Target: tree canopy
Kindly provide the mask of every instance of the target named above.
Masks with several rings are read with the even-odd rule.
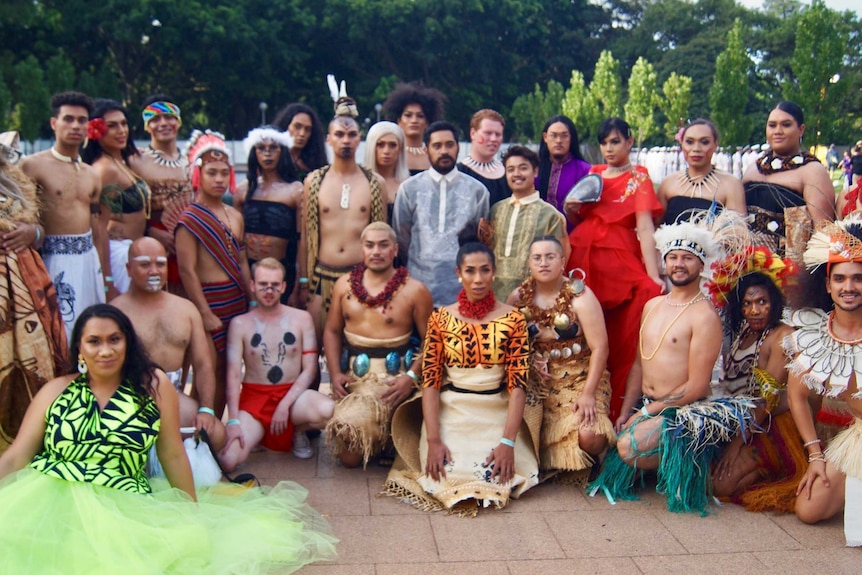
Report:
[[[730,0],[569,0],[297,0],[100,0],[6,0],[0,8],[0,129],[18,128],[27,139],[48,135],[48,95],[59,90],[78,89],[96,97],[113,97],[128,105],[134,119],[145,95],[168,92],[184,110],[184,129],[207,126],[239,139],[260,121],[260,102],[266,102],[271,113],[290,101],[307,101],[325,117],[331,109],[325,78],[327,72],[347,81],[348,93],[358,101],[361,118],[375,119],[374,107],[397,81],[420,81],[447,94],[447,118],[465,128],[474,110],[488,106],[511,118],[506,135],[533,139],[544,115],[577,108],[590,123],[606,115],[620,115],[632,95],[622,80],[629,78],[639,57],[655,71],[655,125],[648,140],[665,142],[680,107],[668,108],[661,89],[673,75],[672,93],[680,91],[678,77],[690,77],[687,112],[691,117],[711,114],[710,90],[717,72],[716,57],[728,48],[728,34],[738,18],[745,51],[752,64],[743,108],[753,127],[740,139],[760,139],[766,111],[787,92],[795,95],[826,138],[849,141],[862,126],[862,38],[857,14],[832,12],[818,0],[809,8],[793,0],[769,0],[763,11],[751,11]],[[579,89],[591,99],[576,105],[571,98]],[[583,135],[593,132],[596,126],[578,126]]]

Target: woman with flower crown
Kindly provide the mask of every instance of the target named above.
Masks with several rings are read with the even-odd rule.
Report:
[[[145,234],[147,221],[151,215],[151,192],[146,182],[132,170],[128,158],[140,155],[131,137],[128,112],[119,102],[108,99],[97,99],[95,103],[94,112],[88,126],[88,141],[81,154],[83,161],[92,165],[101,179],[101,209],[99,223],[103,232],[100,236],[110,243],[99,253],[102,257],[102,271],[107,289],[106,298],[110,300],[129,289],[130,280],[125,265],[128,259],[128,252],[132,242]]]
[[[806,242],[818,222],[833,220],[835,214],[834,187],[827,171],[817,158],[805,150],[802,145],[805,128],[803,111],[796,103],[782,100],[770,113],[766,125],[766,137],[769,148],[745,172],[742,179],[748,212],[753,218],[750,225],[756,244],[763,245],[781,257],[788,257],[800,264]]]
[[[446,510],[459,515],[475,515],[480,507],[494,506],[500,509],[538,483],[537,445],[541,408],[537,400],[528,397],[528,370],[529,344],[524,316],[512,307],[496,300],[491,287],[495,270],[494,254],[483,244],[473,241],[463,244],[457,253],[456,273],[463,286],[456,303],[440,308],[431,314],[426,332],[422,374],[423,386],[421,402],[409,401],[400,406],[393,417],[392,438],[399,455],[384,486],[385,494],[405,499],[423,510]]]

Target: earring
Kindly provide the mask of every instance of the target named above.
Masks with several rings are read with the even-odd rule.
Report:
[[[457,280],[459,284],[462,284],[462,278],[460,277],[458,277]]]
[[[86,363],[81,353],[78,357],[77,368],[78,372],[82,375],[84,375],[88,372],[88,368]]]

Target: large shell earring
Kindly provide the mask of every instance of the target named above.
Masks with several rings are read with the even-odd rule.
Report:
[[[86,363],[81,353],[78,357],[77,368],[78,372],[82,375],[84,375],[88,372],[88,368]]]

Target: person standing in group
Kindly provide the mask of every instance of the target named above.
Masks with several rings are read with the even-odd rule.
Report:
[[[182,125],[181,112],[170,96],[163,94],[154,94],[145,99],[142,115],[144,129],[150,136],[150,144],[137,156],[128,156],[128,162],[132,170],[146,181],[151,191],[150,214],[147,224],[147,234],[161,242],[168,252],[168,290],[175,294],[185,296],[176,259],[175,239],[163,220],[164,209],[174,207],[180,211],[195,198],[189,176],[189,162],[180,150],[177,143],[179,130]]]
[[[564,202],[567,194],[573,186],[588,174],[591,166],[584,159],[581,153],[577,129],[571,119],[564,115],[557,115],[551,117],[544,125],[539,150],[539,169],[536,181],[536,186],[541,198],[551,204],[562,213],[564,213]],[[569,232],[573,229],[569,223]]]
[[[772,252],[800,263],[807,239],[818,223],[833,220],[835,213],[834,188],[827,171],[817,158],[802,147],[805,128],[803,110],[794,102],[782,101],[770,112],[766,125],[766,137],[769,148],[744,173],[742,180],[745,189],[747,209],[753,217],[751,226],[754,243],[767,246]]]
[[[17,133],[2,135],[12,137],[0,144],[0,279],[0,317],[4,318],[4,327],[0,332],[0,453],[2,453],[15,437],[22,422],[26,408],[41,387],[65,369],[67,348],[66,332],[58,304],[56,290],[37,249],[41,245],[45,230],[39,220],[39,203],[35,183],[14,164],[20,156],[17,146]]]
[[[129,289],[130,282],[126,267],[129,249],[133,241],[145,235],[147,222],[151,215],[151,192],[146,182],[130,168],[129,159],[140,155],[131,137],[128,112],[119,102],[107,99],[100,99],[95,102],[94,112],[88,126],[88,141],[81,154],[83,161],[93,166],[101,180],[101,208],[100,223],[103,239],[108,244],[104,249],[104,256],[101,263],[107,286],[107,299],[111,300]]]
[[[234,208],[223,203],[222,198],[227,191],[235,189],[234,170],[222,135],[208,130],[205,134],[196,130],[190,139],[189,162],[194,168],[192,183],[198,194],[197,201],[188,206],[179,218],[175,232],[178,260],[184,288],[201,315],[205,329],[209,332],[214,346],[215,366],[215,394],[213,408],[215,417],[220,419],[225,407],[226,339],[228,324],[232,318],[245,312],[249,301],[253,299],[250,289],[250,275],[244,241],[244,226],[242,215]]]
[[[289,134],[278,131],[271,127],[252,129],[244,141],[244,145],[248,158],[247,162],[248,170],[246,181],[239,184],[234,196],[233,207],[243,215],[249,266],[266,257],[272,257],[281,262],[286,271],[286,288],[282,294],[282,303],[295,305],[298,298],[298,291],[296,265],[299,236],[298,214],[302,197],[302,182],[297,180],[295,168],[290,153],[293,141]]]
[[[423,139],[426,128],[430,125],[443,119],[445,96],[438,90],[415,83],[398,83],[395,88],[387,97],[383,104],[383,109],[389,118],[397,123],[403,130],[405,137],[405,146],[407,154],[407,165],[410,175],[415,175],[429,168],[430,164],[426,151],[426,144]],[[402,257],[407,255],[402,253]]]
[[[301,236],[298,258],[299,270],[300,305],[305,304],[314,321],[317,341],[321,341],[335,282],[362,260],[360,236],[365,226],[374,221],[386,221],[384,184],[381,177],[356,162],[356,154],[360,141],[360,127],[356,120],[356,102],[347,96],[338,98],[335,105],[335,115],[329,124],[327,142],[334,151],[333,163],[309,174],[304,184],[300,230]]]
[[[411,276],[426,285],[431,292],[435,306],[447,305],[455,301],[461,286],[449,271],[458,251],[458,236],[465,229],[477,232],[481,220],[489,215],[488,190],[478,181],[456,169],[459,146],[456,127],[449,122],[441,121],[432,124],[426,129],[424,138],[431,168],[408,179],[401,186],[397,195],[392,223],[398,239],[400,256],[405,262]]]
[[[387,199],[387,220],[391,223],[394,206],[398,188],[410,175],[407,165],[407,157],[405,137],[402,129],[394,122],[382,121],[374,124],[369,130],[366,138],[364,166],[382,176],[384,181]]]
[[[506,179],[505,169],[502,162],[497,156],[503,141],[505,122],[504,117],[494,110],[488,109],[481,109],[473,115],[470,122],[470,147],[467,155],[457,166],[460,171],[480,181],[489,190],[489,206],[493,207],[496,203],[511,196],[511,192]]]
[[[584,271],[586,284],[592,289],[602,306],[609,339],[615,343],[611,348],[608,360],[612,388],[611,419],[615,422],[619,417],[629,371],[634,360],[638,337],[639,318],[647,301],[661,293],[665,286],[659,274],[659,265],[654,236],[654,221],[662,211],[646,168],[631,164],[630,155],[633,139],[629,125],[620,118],[608,118],[602,124],[598,133],[600,148],[606,164],[593,166],[590,172],[600,174],[603,179],[603,190],[599,202],[586,204],[568,201],[564,205],[567,216],[575,226],[569,237],[572,249],[566,269]]]
[[[98,217],[100,210],[100,179],[98,173],[89,165],[82,162],[79,151],[86,138],[89,118],[93,110],[93,100],[79,92],[64,92],[51,97],[52,116],[49,122],[56,138],[50,149],[24,158],[21,162],[21,170],[36,182],[41,204],[41,222],[45,235],[41,249],[43,260],[55,287],[68,338],[79,314],[86,308],[96,303],[105,302],[105,279],[100,261],[106,261],[108,255],[100,253],[108,244],[102,240]]]
[[[290,153],[296,172],[296,179],[303,182],[307,174],[328,164],[325,146],[325,134],[323,125],[316,113],[310,106],[302,103],[290,103],[279,112],[274,121],[275,126],[283,132],[287,132],[293,139],[293,144],[290,148]]]
[[[716,127],[710,120],[699,118],[684,126],[680,139],[682,150],[687,166],[682,170],[670,175],[662,180],[657,193],[659,201],[665,210],[663,224],[673,223],[679,220],[688,220],[698,212],[706,211],[713,216],[723,209],[730,209],[746,216],[745,194],[740,180],[728,173],[717,169],[713,164],[713,156],[718,148],[719,136]]]

